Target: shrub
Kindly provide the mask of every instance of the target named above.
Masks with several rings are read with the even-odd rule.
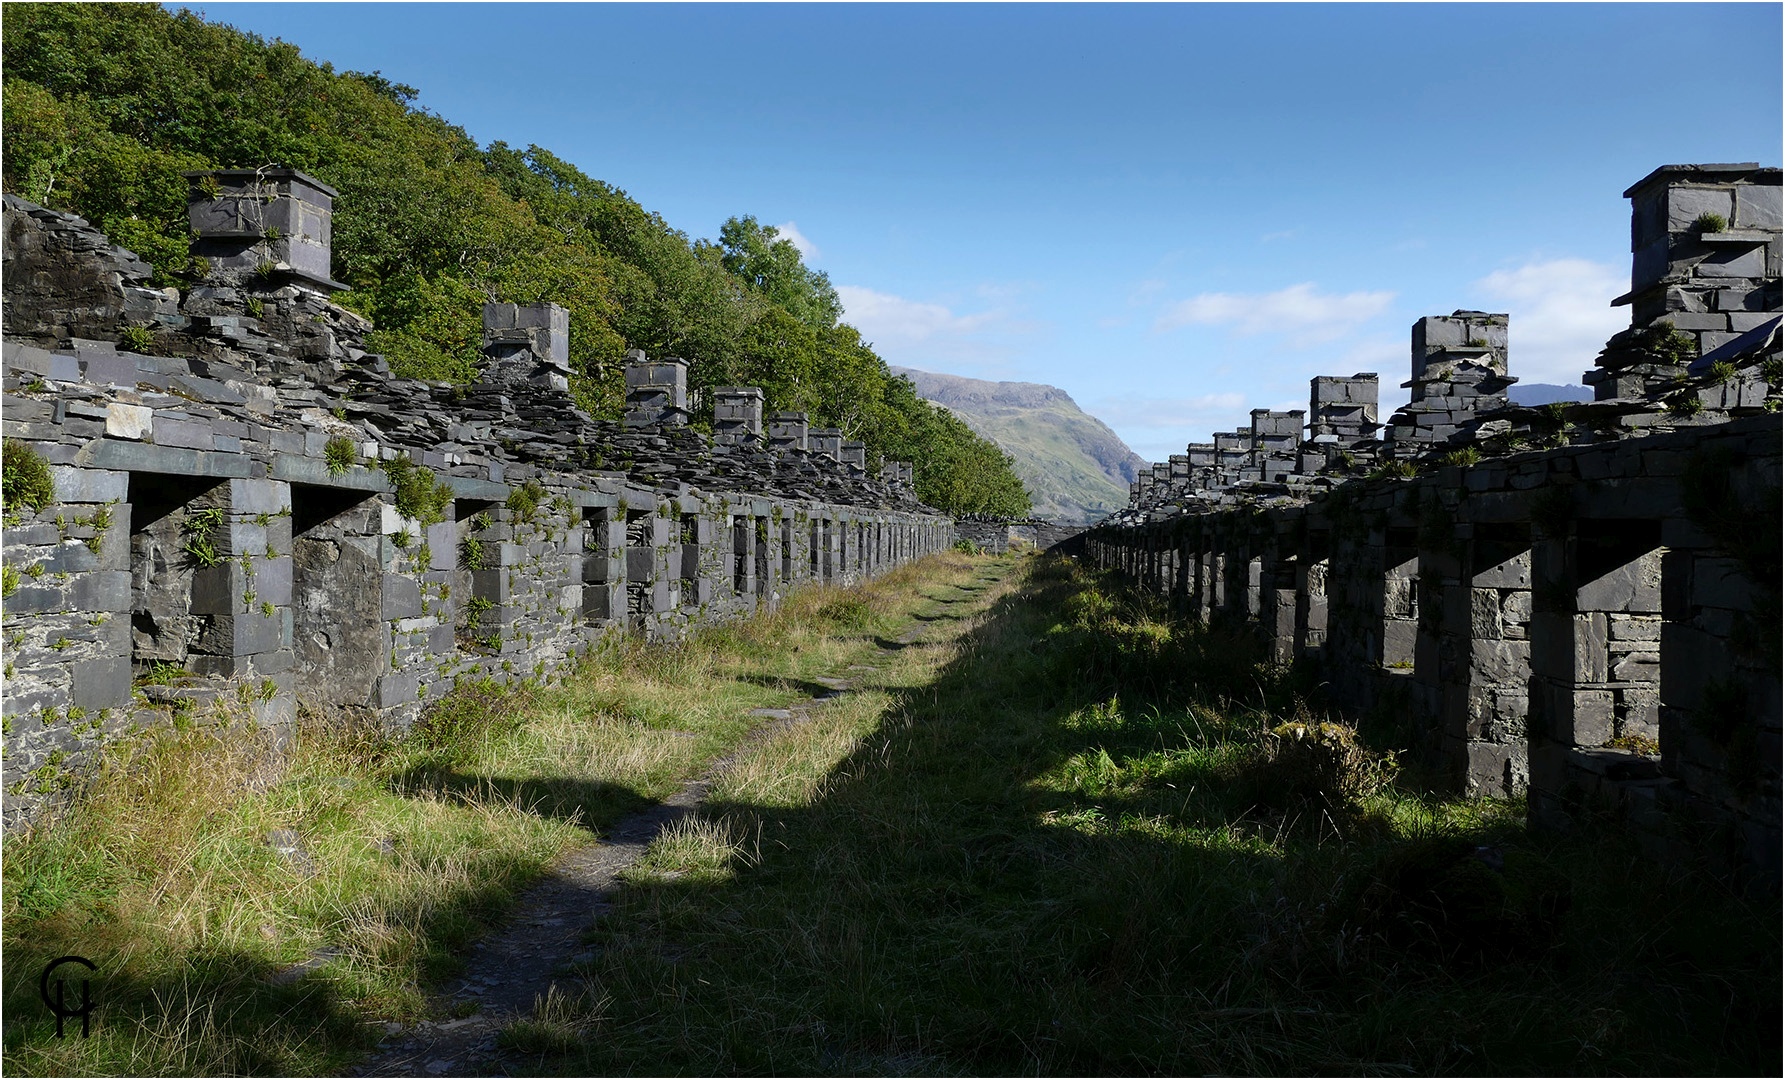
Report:
[[[425,750],[444,754],[455,763],[467,761],[486,738],[518,730],[535,699],[533,690],[525,684],[507,686],[488,679],[459,684],[425,710],[412,729],[412,735]]]
[[[1653,325],[1634,332],[1633,343],[1635,348],[1654,357],[1658,362],[1681,365],[1687,365],[1698,356],[1697,342],[1693,337],[1678,330],[1670,320],[1662,320]]]
[[[829,600],[817,609],[817,613],[819,617],[842,626],[857,629],[865,627],[872,618],[872,609],[866,601],[859,597],[845,595]]]
[[[546,489],[536,480],[529,479],[520,486],[513,489],[507,497],[505,504],[511,515],[511,520],[522,523],[531,524],[539,506],[546,496]]]
[[[1399,769],[1394,754],[1379,754],[1361,745],[1353,728],[1341,724],[1298,719],[1278,725],[1262,735],[1244,768],[1246,780],[1255,788],[1255,798],[1261,803],[1285,808],[1299,802],[1320,803],[1332,809],[1343,809],[1386,786]]]
[[[40,512],[55,499],[53,480],[41,455],[24,443],[15,439],[6,439],[0,452],[0,499],[7,508],[22,504]]]
[[[224,524],[226,513],[220,506],[192,512],[181,525],[181,532],[184,537],[183,549],[194,564],[200,567],[211,567],[221,562],[223,557],[216,549],[212,537],[215,530]]]
[[[1693,222],[1693,229],[1701,234],[1725,232],[1728,227],[1728,220],[1722,214],[1707,211],[1699,215]]]
[[[151,331],[143,327],[130,326],[121,331],[118,343],[124,349],[138,353],[147,353],[153,344],[154,337]]]
[[[1670,415],[1683,418],[1697,415],[1703,411],[1705,407],[1703,400],[1695,391],[1683,390],[1667,397],[1666,401]]]
[[[1478,448],[1471,446],[1467,446],[1447,453],[1440,459],[1444,465],[1466,467],[1478,464],[1482,456]]]
[[[445,520],[445,510],[452,498],[452,489],[445,483],[437,480],[430,470],[416,464],[405,454],[383,462],[381,466],[390,478],[394,489],[393,503],[400,514],[418,522],[425,527]]]
[[[324,449],[325,465],[330,476],[337,476],[346,472],[359,462],[357,448],[353,441],[343,436],[333,436],[327,442]]]
[[[1386,478],[1405,479],[1412,479],[1417,473],[1417,467],[1410,461],[1396,460],[1383,463],[1366,475],[1368,479],[1382,479]]]

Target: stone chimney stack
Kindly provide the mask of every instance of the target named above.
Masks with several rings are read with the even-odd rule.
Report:
[[[329,294],[348,287],[331,279],[332,202],[338,192],[307,174],[293,169],[224,169],[183,173],[190,182],[188,204],[189,223],[195,235],[191,253],[207,260],[213,273],[277,276]]]
[[[1310,380],[1309,441],[1320,441],[1322,436],[1336,436],[1339,443],[1346,446],[1373,437],[1378,427],[1379,379],[1375,373],[1359,373],[1350,377],[1318,376]]]
[[[1508,315],[1459,310],[1448,316],[1427,316],[1414,323],[1412,330],[1411,380],[1402,386],[1411,389],[1411,401],[1423,401],[1427,395],[1456,396],[1453,390],[1466,385],[1465,397],[1490,396],[1518,380],[1509,376],[1508,339]]]
[[[1749,163],[1662,166],[1623,193],[1632,203],[1631,249],[1633,253],[1631,291],[1611,302],[1632,307],[1632,329],[1613,337],[1584,380],[1595,387],[1596,399],[1637,398],[1668,392],[1691,360],[1731,343],[1781,316],[1781,170]],[[1693,347],[1690,357],[1656,350],[1655,327],[1665,321]]]
[[[866,460],[866,448],[864,443],[857,441],[842,442],[841,451],[841,459],[845,464],[865,472]]]
[[[714,401],[714,434],[716,441],[728,443],[756,442],[762,440],[764,393],[759,387],[717,387],[713,389]]]
[[[1421,449],[1445,443],[1483,413],[1508,408],[1507,388],[1519,380],[1508,375],[1508,315],[1459,309],[1448,316],[1428,316],[1417,321],[1412,328],[1411,379],[1401,386],[1411,389],[1410,403],[1395,413],[1388,425],[1388,440],[1403,448]]]
[[[519,305],[511,303],[485,303],[483,310],[484,336],[484,362],[480,382],[502,386],[524,385],[568,392],[571,369],[569,357],[568,310],[556,304]]]
[[[823,429],[812,429],[809,434],[809,446],[813,453],[826,455],[836,460],[841,460],[842,434],[840,429],[827,428]]]
[[[688,418],[686,382],[688,365],[679,357],[650,362],[642,350],[630,350],[625,357],[625,376],[627,411],[624,425],[629,428],[678,427],[686,425]]]
[[[807,414],[803,412],[783,412],[772,413],[767,417],[769,447],[782,451],[792,450],[807,451],[809,445],[808,422]]]

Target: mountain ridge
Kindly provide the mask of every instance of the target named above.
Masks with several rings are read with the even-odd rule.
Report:
[[[1011,455],[1017,472],[1035,499],[1035,516],[1064,523],[1093,522],[1127,503],[1129,482],[1150,463],[1133,452],[1105,423],[1083,411],[1066,391],[1050,385],[1030,382],[981,380],[892,365],[893,374],[911,379],[920,397],[950,410],[977,433],[993,441]]]

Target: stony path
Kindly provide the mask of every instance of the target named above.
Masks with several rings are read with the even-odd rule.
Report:
[[[752,714],[769,720],[751,732],[733,751],[668,799],[621,819],[602,839],[563,858],[521,897],[504,928],[472,947],[463,976],[442,993],[439,1012],[448,1016],[475,1007],[478,1011],[459,1019],[423,1022],[408,1028],[392,1024],[377,1053],[352,1073],[361,1076],[505,1076],[522,1058],[496,1046],[498,1033],[514,1021],[532,1015],[535,1004],[561,979],[560,993],[575,994],[580,988],[570,968],[593,958],[583,943],[584,932],[610,908],[608,897],[619,873],[642,857],[652,840],[664,829],[700,807],[712,782],[755,743],[787,726],[804,722],[814,707],[850,691],[850,683],[842,678],[820,677],[814,680],[826,689],[785,709],[755,709]],[[921,636],[926,625],[920,622],[897,638],[892,647],[903,648]],[[875,670],[871,665],[851,665],[851,670]]]

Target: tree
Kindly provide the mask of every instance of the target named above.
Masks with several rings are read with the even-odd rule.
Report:
[[[826,274],[806,268],[798,249],[791,241],[780,237],[776,227],[760,225],[755,216],[729,219],[720,229],[721,262],[725,269],[766,298],[816,330],[827,330],[836,326],[842,314],[841,303]]]

